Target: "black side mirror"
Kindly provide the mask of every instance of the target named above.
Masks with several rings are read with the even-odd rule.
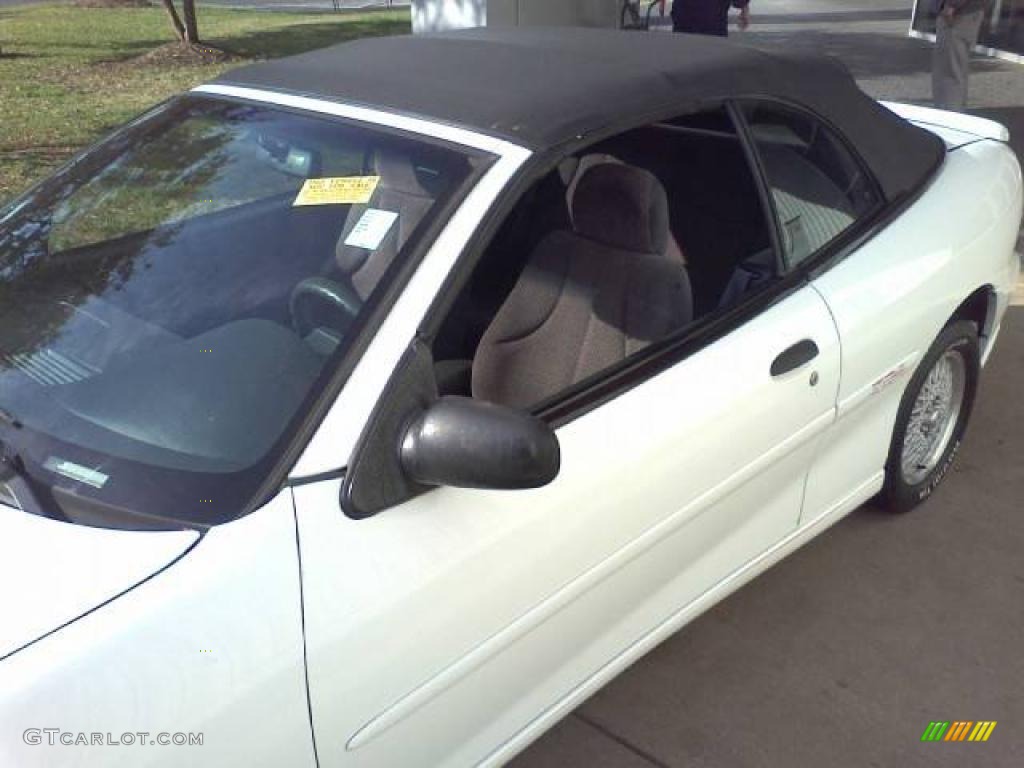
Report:
[[[560,467],[560,449],[556,435],[543,421],[525,412],[464,397],[449,396],[440,398],[412,420],[401,439],[400,458],[403,471],[414,482],[424,485],[495,489],[523,489],[544,486],[556,477]]]

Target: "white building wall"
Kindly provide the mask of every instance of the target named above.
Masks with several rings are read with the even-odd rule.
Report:
[[[413,0],[412,7],[413,29],[415,33],[483,26],[581,26],[617,27],[619,23],[620,0]]]

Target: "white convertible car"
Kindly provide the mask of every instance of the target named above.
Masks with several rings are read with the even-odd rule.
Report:
[[[874,496],[898,512],[928,498],[956,456],[984,365],[1017,280],[1022,177],[1002,126],[972,117],[872,102],[841,67],[699,38],[565,30],[479,31],[367,41],[240,69],[156,108],[90,149],[0,212],[0,590],[0,766],[323,768],[500,765],[660,640]]]

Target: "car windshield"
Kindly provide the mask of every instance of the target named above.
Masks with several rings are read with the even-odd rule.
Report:
[[[0,212],[0,437],[9,462],[52,514],[89,524],[137,527],[219,522],[236,517],[256,502],[314,402],[321,395],[390,282],[446,208],[462,196],[490,161],[490,156],[385,128],[245,103],[192,95],[165,104],[95,147]]]

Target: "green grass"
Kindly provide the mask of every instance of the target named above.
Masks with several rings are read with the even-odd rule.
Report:
[[[86,9],[61,4],[0,8],[0,185],[0,204],[65,160],[72,153],[153,104],[250,60],[283,56],[362,37],[406,33],[409,29],[408,11],[378,11],[362,13],[281,13],[201,7],[199,13],[200,32],[206,44],[228,50],[246,59],[228,64],[188,65],[143,65],[132,60],[173,39],[170,26],[162,8]]]

